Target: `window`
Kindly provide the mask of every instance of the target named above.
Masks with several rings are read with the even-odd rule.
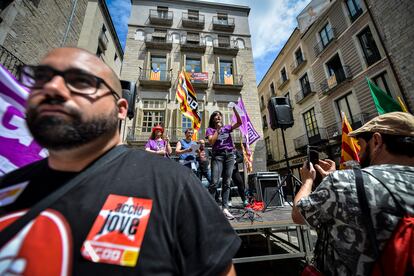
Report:
[[[270,85],[270,91],[272,96],[275,96],[276,95],[273,81]]]
[[[337,53],[336,55],[327,62],[326,65],[329,77],[328,82],[328,86],[331,87],[335,86],[340,83],[344,81],[346,79],[346,75],[339,56]]]
[[[314,108],[310,109],[310,110],[303,114],[304,121],[308,138],[315,137],[313,136],[319,135],[319,130],[317,124]]]
[[[364,55],[367,65],[369,66],[381,59],[381,57],[378,49],[369,27],[366,27],[358,36],[358,38],[360,42]]]
[[[296,52],[295,50],[295,54],[296,64],[299,65],[304,61],[303,55],[300,47]]]
[[[311,94],[311,88],[307,73],[305,73],[303,77],[300,78],[301,92],[302,90],[303,97],[306,97],[310,92]]]
[[[193,125],[191,120],[187,117],[182,114],[181,115],[181,127],[183,131],[187,129],[188,128],[192,128]]]
[[[392,97],[391,92],[388,85],[388,76],[386,71],[385,71],[371,79],[373,80],[373,82],[382,90],[388,94],[388,95]]]
[[[266,150],[267,154],[267,158],[269,159],[273,159],[272,154],[271,148],[270,141],[269,137],[266,137],[265,140]]]
[[[360,0],[346,0],[346,3],[350,17],[352,22],[356,20],[362,13],[361,4],[360,5]]]
[[[359,105],[353,96],[352,93],[349,93],[335,101],[338,112],[341,118],[341,112],[344,112],[348,120],[355,130],[354,125],[359,119],[355,117],[357,114],[356,107]]]
[[[166,102],[161,100],[143,100],[143,116],[142,129],[141,127],[142,132],[146,132],[150,133],[153,127],[158,124],[164,125],[165,118],[165,114]]]
[[[263,95],[260,97],[260,107],[262,110],[265,106],[264,98]]]
[[[228,107],[228,102],[219,102],[218,104],[217,102],[218,109],[223,115],[223,123],[224,125],[231,124],[233,115],[234,114],[233,109]]]
[[[228,25],[228,15],[224,13],[217,13],[217,20],[219,24]]]
[[[169,19],[168,18],[168,7],[160,6],[158,6],[157,9],[157,13],[159,18]]]
[[[262,124],[263,129],[264,129],[268,128],[268,124],[267,120],[266,115],[263,115],[262,119],[263,121],[262,120],[263,126]]]
[[[328,22],[322,29],[319,33],[319,35],[323,48],[324,48],[332,41],[333,37],[333,31],[331,26]]]
[[[280,72],[282,81],[282,83],[286,81],[288,79],[287,75],[286,70],[284,67]]]
[[[232,84],[233,80],[233,66],[232,61],[220,60],[220,79],[219,79],[221,84]]]
[[[158,80],[166,80],[167,78],[166,61],[166,57],[164,56],[159,56],[151,55],[151,71],[154,72],[159,73],[159,76],[157,76]]]
[[[186,64],[185,68],[187,72],[201,72],[201,59],[199,58],[186,58]]]
[[[188,19],[191,20],[198,21],[199,19],[199,11],[197,10],[193,10],[189,9],[188,12]]]

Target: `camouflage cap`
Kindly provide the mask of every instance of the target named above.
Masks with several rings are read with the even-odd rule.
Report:
[[[391,112],[376,117],[368,122],[358,129],[349,133],[348,136],[354,137],[359,135],[363,133],[371,132],[371,133],[375,132],[392,135],[397,135],[401,136],[414,137],[414,116],[408,113],[404,112]]]

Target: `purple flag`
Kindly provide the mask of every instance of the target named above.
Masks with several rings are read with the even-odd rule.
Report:
[[[36,143],[27,128],[25,120],[25,108],[26,100],[29,94],[3,66],[0,66],[0,114],[1,120],[0,129],[0,175],[4,174],[30,163],[43,158],[47,156],[47,151],[43,149]]]
[[[240,116],[242,121],[242,125],[239,128],[242,134],[246,139],[246,144],[250,145],[255,142],[260,138],[260,136],[254,128],[250,120],[244,105],[243,101],[240,97],[236,106],[235,106]],[[234,114],[231,121],[236,122],[237,120],[235,115]]]

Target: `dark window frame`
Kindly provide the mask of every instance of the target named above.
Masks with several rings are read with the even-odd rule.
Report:
[[[305,126],[306,132],[307,137],[309,138],[314,137],[320,134],[319,129],[316,118],[315,110],[316,109],[312,108],[302,114]],[[309,135],[312,134],[314,135]]]
[[[345,0],[345,4],[346,4],[351,21],[354,22],[363,12],[361,5],[359,0]],[[351,9],[350,4],[352,5],[353,10]]]
[[[377,44],[371,31],[369,27],[370,26],[366,26],[361,32],[359,32],[357,36],[364,55],[365,63],[366,61],[368,67],[375,63],[381,59],[381,55],[377,46]],[[372,52],[370,55],[368,51]]]

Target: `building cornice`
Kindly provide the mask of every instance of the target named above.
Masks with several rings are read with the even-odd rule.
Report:
[[[248,16],[250,12],[250,7],[241,5],[224,4],[220,3],[214,3],[205,1],[187,0],[158,0],[156,4],[163,3],[169,3],[176,4],[191,5],[200,7],[215,8],[223,8],[229,10],[244,12],[246,12]],[[138,1],[142,2],[142,0],[131,0],[133,4]]]

